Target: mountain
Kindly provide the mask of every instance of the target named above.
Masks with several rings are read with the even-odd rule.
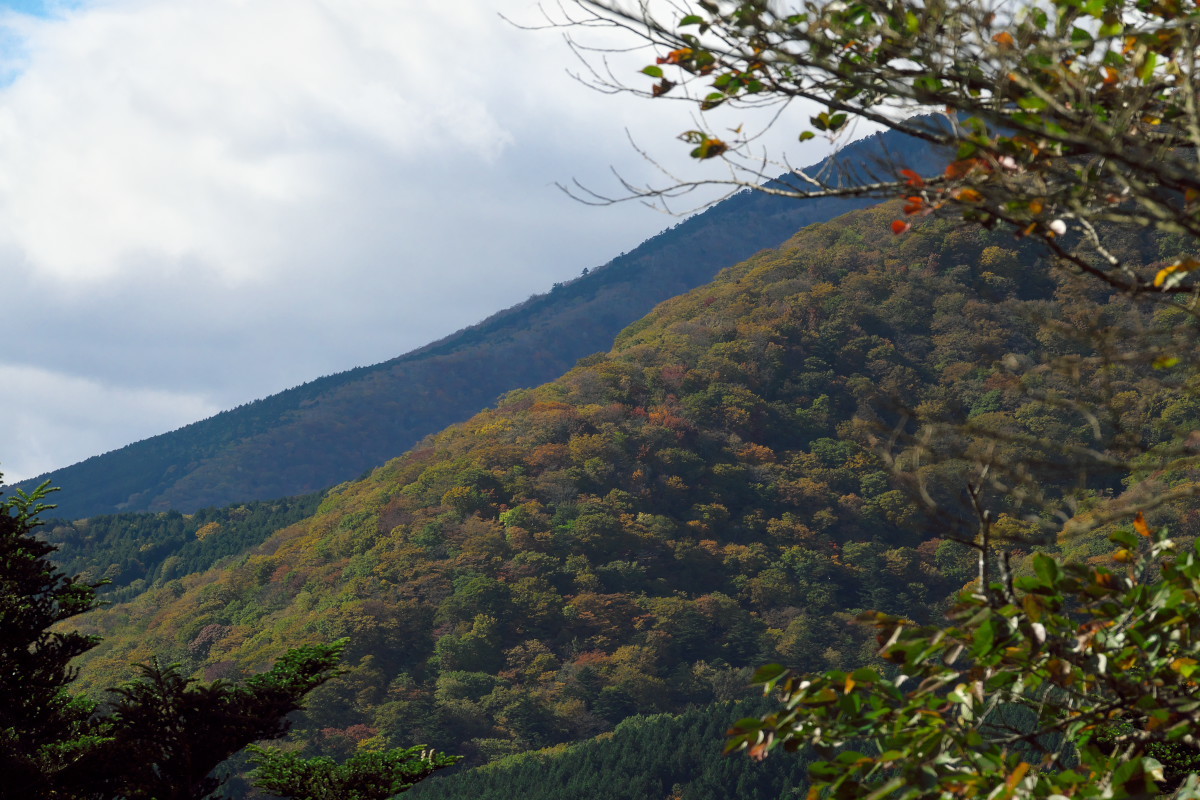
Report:
[[[588,357],[556,381],[506,394],[497,405],[428,438],[408,453],[327,494],[316,512],[212,570],[154,583],[135,599],[88,616],[83,629],[105,640],[82,660],[83,686],[113,686],[140,660],[179,662],[207,679],[244,676],[300,643],[350,637],[347,674],[315,691],[294,733],[300,746],[343,756],[359,748],[421,742],[483,762],[601,734],[635,713],[671,713],[743,697],[751,668],[774,659],[806,670],[860,665],[877,651],[873,637],[848,622],[864,607],[926,620],[975,574],[973,553],[950,539],[974,537],[978,518],[961,501],[983,458],[1008,484],[984,498],[995,536],[1015,543],[1014,569],[1022,569],[1046,501],[1061,497],[1082,514],[1123,492],[1129,472],[1105,456],[1087,473],[1060,457],[1070,447],[1099,454],[1096,431],[1137,430],[1139,449],[1163,439],[1164,425],[1200,430],[1200,406],[1154,377],[1169,374],[1129,359],[1085,357],[1100,341],[1120,345],[1125,331],[1167,329],[1186,320],[1172,307],[1137,306],[1037,264],[1026,241],[929,219],[901,238],[889,232],[899,208],[888,204],[808,227],[778,250],[762,252],[625,328],[611,351]],[[1150,520],[1187,539],[1200,533],[1200,514],[1160,504]],[[960,422],[938,439],[913,418]],[[1164,255],[1154,241],[1130,242],[1149,262]],[[898,473],[930,501],[917,505]],[[1087,542],[1058,542],[1089,555]]]
[[[671,228],[605,265],[450,336],[390,361],[325,377],[195,423],[17,484],[26,490],[46,480],[64,488],[58,514],[73,518],[140,510],[191,512],[198,508],[312,493],[357,476],[406,450],[424,436],[470,416],[506,391],[555,379],[585,355],[608,349],[617,333],[660,302],[710,281],[718,270],[783,241],[804,225],[829,219],[872,201],[838,198],[800,204],[745,191]],[[934,164],[923,143],[889,132],[851,144],[842,151],[838,163],[862,165],[889,160],[923,172]]]

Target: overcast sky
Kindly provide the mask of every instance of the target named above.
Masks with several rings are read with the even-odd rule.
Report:
[[[612,258],[677,220],[635,204],[596,209],[574,202],[553,186],[572,179],[615,191],[610,167],[634,178],[649,177],[649,167],[628,145],[626,130],[668,163],[683,155],[673,136],[693,125],[683,106],[588,91],[566,73],[577,66],[558,33],[518,30],[497,14],[535,24],[538,6],[526,0],[88,0],[66,3],[18,0],[0,6],[0,468],[10,482],[58,468],[329,373],[386,360],[453,331]],[[615,65],[637,81],[636,68],[652,59],[646,53]],[[816,161],[818,149],[792,156]]]

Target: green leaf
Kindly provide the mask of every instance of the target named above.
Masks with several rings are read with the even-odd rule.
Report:
[[[1153,52],[1148,52],[1138,72],[1138,76],[1143,83],[1148,82],[1152,79],[1157,63],[1158,55]]]
[[[842,768],[823,761],[812,763],[809,767],[809,773],[810,777],[819,781],[837,779],[842,773]]]
[[[1037,575],[1048,585],[1054,585],[1058,580],[1060,576],[1060,571],[1058,562],[1054,559],[1042,553],[1037,553],[1034,557],[1034,568]]]
[[[1135,551],[1138,546],[1138,537],[1132,532],[1125,529],[1122,529],[1112,532],[1108,537],[1109,541],[1123,546]]]
[[[661,67],[654,65],[645,66],[641,71],[642,73],[655,78],[662,78],[664,73]]]
[[[777,680],[788,672],[787,668],[780,664],[776,663],[772,663],[761,667],[756,670],[751,679],[751,684],[760,684],[769,683]]]
[[[698,25],[703,23],[703,19],[697,15],[687,15],[679,22],[679,26],[694,25]]]
[[[799,141],[802,142],[807,141],[814,138],[815,134],[811,131],[804,131],[799,134]]]
[[[870,668],[861,668],[851,673],[850,677],[857,683],[864,684],[876,683],[879,679],[878,673],[874,670]]]
[[[995,642],[995,624],[993,619],[989,618],[982,623],[976,630],[972,650],[975,655],[982,657],[988,654],[992,649]]]
[[[831,688],[825,688],[802,700],[805,705],[822,705],[836,702],[838,698],[838,693]]]
[[[760,719],[752,717],[747,717],[739,720],[732,725],[731,730],[737,733],[741,733],[761,730],[765,727],[764,722]]]
[[[884,784],[868,795],[864,800],[878,800],[905,786],[906,782],[904,778],[897,776]]]
[[[914,82],[914,87],[930,92],[938,92],[943,88],[944,84],[937,76],[931,74],[927,74],[918,77]]]

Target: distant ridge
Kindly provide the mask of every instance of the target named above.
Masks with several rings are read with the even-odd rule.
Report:
[[[446,337],[391,360],[321,378],[191,424],[16,484],[25,489],[47,480],[65,489],[57,516],[74,518],[128,511],[176,509],[187,513],[203,507],[304,494],[348,480],[408,449],[425,436],[473,414],[513,389],[540,384],[559,376],[582,357],[610,347],[616,334],[661,302],[710,281],[723,268],[784,241],[801,228],[876,202],[857,198],[796,202],[747,191],[736,195],[654,237],[603,266]],[[846,164],[868,164],[887,159],[924,173],[932,168],[935,158],[924,143],[888,131],[844,147],[837,158]]]

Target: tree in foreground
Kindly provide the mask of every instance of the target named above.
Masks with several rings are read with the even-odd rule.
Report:
[[[885,614],[863,615],[879,632],[882,658],[895,667],[797,676],[776,665],[760,669],[755,682],[782,695],[782,708],[763,717],[740,720],[731,731],[727,747],[762,759],[773,750],[810,746],[821,760],[809,766],[813,797],[928,798],[964,797],[1047,798],[1147,798],[1174,791],[1176,798],[1200,797],[1200,699],[1195,678],[1200,667],[1200,546],[1178,547],[1163,529],[1153,533],[1139,516],[1132,531],[1116,531],[1115,571],[1104,566],[1066,564],[1040,553],[1032,558],[1035,574],[1016,578],[1007,572],[984,590],[965,590],[945,627],[920,626]]]
[[[290,727],[286,716],[302,707],[301,702],[306,693],[338,673],[344,641],[329,645],[309,646],[290,650],[266,672],[248,678],[240,684],[219,680],[204,686],[182,674],[178,666],[140,665],[140,677],[111,691],[115,698],[110,711],[92,722],[102,739],[81,758],[63,779],[82,796],[127,798],[131,800],[188,800],[210,796],[224,781],[212,774],[217,767],[253,741],[280,738]]]
[[[795,198],[864,195],[905,198],[904,213],[911,218],[946,208],[983,225],[1003,224],[1042,243],[1058,261],[1116,288],[1132,291],[1191,292],[1188,276],[1200,263],[1187,252],[1200,234],[1200,176],[1194,151],[1200,146],[1200,113],[1195,72],[1200,36],[1200,9],[1179,0],[1020,0],[1016,2],[961,0],[679,0],[630,4],[606,0],[575,0],[551,24],[566,28],[582,58],[607,56],[589,49],[589,29],[619,29],[630,48],[642,44],[656,56],[643,70],[645,83],[624,82],[603,64],[593,64],[592,77],[604,90],[621,90],[694,104],[702,127],[681,133],[693,158],[728,168],[654,187],[625,186],[629,197],[667,199],[706,183],[751,188]],[[703,124],[705,113],[716,109],[782,106],[800,100],[809,118],[794,129],[801,141],[850,129],[857,119],[908,134],[946,152],[944,172],[922,176],[906,170],[847,165],[821,172],[793,170],[777,177],[784,164],[754,150],[754,131],[740,127],[731,136]],[[1116,243],[1122,229],[1155,229],[1180,238],[1181,256],[1173,262],[1140,272]],[[794,124],[787,108],[776,108],[771,125]],[[904,233],[910,223],[898,218],[893,230]],[[622,199],[591,195],[601,202]]]
[[[46,508],[44,487],[30,495],[20,493],[0,504],[0,776],[0,798],[51,797],[54,777],[67,768],[99,740],[88,725],[95,704],[70,694],[67,687],[74,676],[69,661],[96,645],[96,640],[78,633],[51,630],[55,624],[96,607],[94,587],[73,580],[59,573],[47,559],[53,547],[31,535],[38,513]]]
[[[288,714],[299,709],[306,693],[337,674],[345,641],[292,649],[269,670],[238,684],[220,680],[204,686],[183,675],[177,666],[141,665],[139,677],[114,690],[108,707],[101,711],[93,700],[69,692],[75,674],[69,662],[98,643],[96,638],[54,628],[60,623],[97,607],[96,587],[64,575],[47,559],[54,548],[33,535],[40,513],[53,507],[42,502],[50,491],[45,485],[30,494],[20,492],[0,503],[0,799],[193,800],[211,796],[223,783],[212,771],[251,742],[281,737],[289,729]],[[457,759],[413,750],[396,750],[357,760],[338,773],[346,788],[359,794],[325,794],[320,797],[388,797]],[[278,784],[279,789],[306,798],[307,787]],[[400,786],[388,794],[368,793]]]

